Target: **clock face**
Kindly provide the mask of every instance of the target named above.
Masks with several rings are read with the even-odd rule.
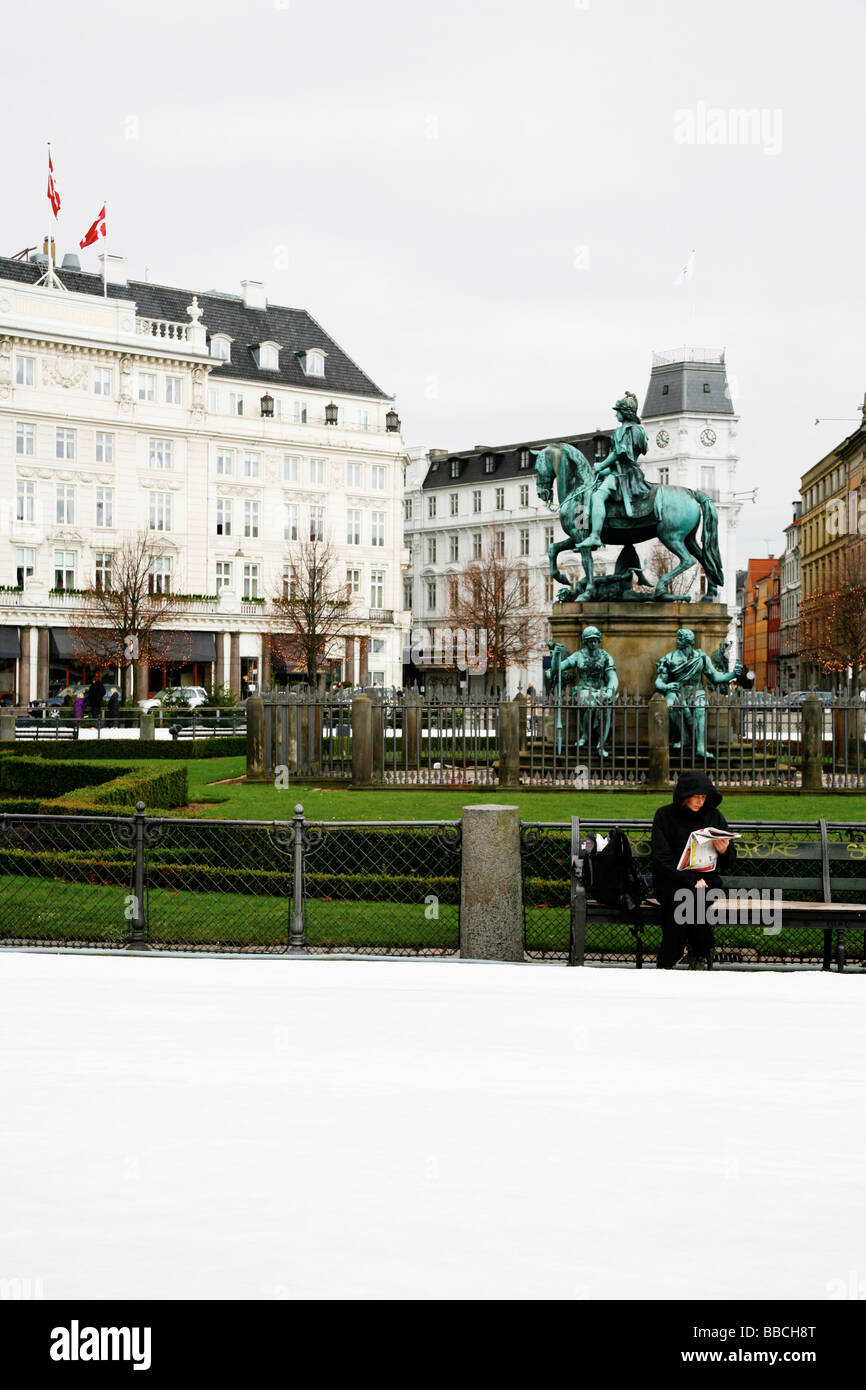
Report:
[[[664,429],[660,429],[656,436],[656,443],[659,448],[662,449],[666,448],[670,442],[670,437],[668,431]]]
[[[707,447],[711,447],[715,444],[717,436],[712,428],[708,427],[701,432],[700,440],[703,445]]]

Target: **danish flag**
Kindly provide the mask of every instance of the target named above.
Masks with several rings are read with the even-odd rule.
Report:
[[[61,199],[54,180],[54,173],[49,143],[48,159],[49,167],[49,172],[47,190],[47,196],[56,220],[58,216],[61,204]]]
[[[80,242],[80,248],[83,249],[97,241],[100,236],[106,237],[106,214],[105,203],[103,206],[97,218],[86,233],[84,238]]]

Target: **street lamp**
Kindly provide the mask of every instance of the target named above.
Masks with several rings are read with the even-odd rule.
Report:
[[[261,398],[261,414],[263,418],[272,418],[274,414],[274,399],[269,393],[265,393]]]
[[[325,406],[325,424],[331,426],[338,424],[338,407],[332,402]]]
[[[400,419],[393,407],[387,413],[385,419],[387,432],[399,432],[400,428]]]

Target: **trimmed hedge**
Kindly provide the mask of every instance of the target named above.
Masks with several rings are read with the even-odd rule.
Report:
[[[22,756],[52,759],[86,759],[90,761],[105,759],[187,760],[246,755],[246,738],[243,734],[202,739],[157,740],[119,739],[104,738],[90,741],[30,740],[0,745],[0,762],[11,756]]]
[[[154,763],[141,763],[134,771],[124,772],[96,786],[80,786],[55,799],[41,803],[40,810],[43,814],[62,813],[85,814],[106,812],[109,807],[115,813],[134,814],[137,801],[143,801],[149,810],[168,809],[186,805],[188,801],[187,771],[185,766],[167,768]]]
[[[38,760],[17,756],[0,759],[0,791],[25,793],[40,798],[57,797],[79,788],[90,787],[126,775],[126,768],[105,762],[95,763],[82,760],[79,754],[79,759],[50,760],[43,757]]]

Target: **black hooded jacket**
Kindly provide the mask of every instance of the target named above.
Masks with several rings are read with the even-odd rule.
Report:
[[[693,770],[681,773],[675,786],[671,803],[661,807],[655,813],[652,830],[652,871],[655,896],[660,902],[671,901],[679,888],[695,886],[701,878],[711,887],[720,887],[722,873],[730,871],[736,859],[735,842],[731,842],[726,853],[718,856],[718,867],[713,871],[677,870],[677,865],[692,831],[708,826],[725,830],[729,824],[718,808],[723,796],[703,771]],[[694,794],[704,794],[706,799],[700,811],[692,812],[682,802]]]

